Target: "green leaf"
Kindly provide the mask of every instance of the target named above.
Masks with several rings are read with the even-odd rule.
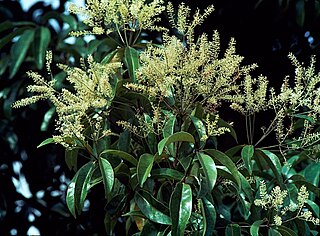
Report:
[[[140,236],[158,236],[159,231],[156,227],[151,221],[147,220],[143,227],[142,231],[141,232]]]
[[[119,137],[118,144],[117,144],[119,151],[128,152],[129,152],[131,138],[130,140],[130,133],[127,129],[122,132],[121,133]],[[135,166],[137,164],[137,160],[136,162]]]
[[[172,235],[175,236],[183,236],[186,227],[192,212],[192,192],[191,187],[187,184],[179,182],[176,186],[171,196],[170,201],[170,213],[172,221]]]
[[[150,154],[149,154],[146,153],[141,155],[137,166],[137,173],[138,181],[141,188],[147,179],[152,169],[154,160],[154,157]]]
[[[233,176],[237,183],[240,188],[241,188],[241,183],[240,174],[236,166],[230,158],[225,154],[217,150],[213,149],[206,149],[208,150],[204,150],[204,151],[214,158],[228,169]]]
[[[155,133],[151,132],[147,135],[147,142],[149,149],[152,154],[156,153],[156,148],[157,150],[156,144],[157,142]],[[153,124],[152,125],[152,120],[148,114],[144,114],[144,118],[146,123],[152,126]]]
[[[205,136],[206,136],[206,130],[205,126],[201,120],[194,116],[190,115],[190,117],[197,132],[200,140],[200,146],[203,146],[205,143],[205,141],[201,141],[201,138]]]
[[[124,61],[128,69],[129,75],[132,81],[132,82],[136,82],[137,80],[135,72],[139,67],[139,52],[135,49],[129,46],[125,48],[124,59]]]
[[[297,232],[295,232],[289,228],[286,227],[282,225],[278,226],[277,225],[277,229],[281,234],[283,236],[299,236],[295,233]]]
[[[262,223],[264,223],[264,220],[258,220],[254,222],[250,228],[250,235],[253,236],[259,236],[259,228]]]
[[[99,166],[101,173],[103,181],[105,192],[105,198],[108,199],[108,196],[109,194],[112,190],[114,182],[114,172],[112,167],[110,163],[105,159],[100,157],[99,160]]]
[[[7,20],[8,21],[5,21],[1,23],[0,24],[0,32],[2,32],[13,27],[13,23],[11,21]]]
[[[315,124],[315,123],[314,119],[310,116],[301,114],[293,114],[290,116],[294,117],[306,120],[313,124]]]
[[[70,171],[71,170],[77,171],[77,165],[78,153],[79,149],[78,148],[75,148],[71,149],[66,149],[65,152],[65,161]]]
[[[146,218],[147,218],[152,221],[159,224],[171,225],[171,221],[170,217],[166,215],[157,209],[140,194],[137,192],[136,191],[134,198],[135,201],[137,205]]]
[[[197,155],[203,169],[208,187],[209,192],[211,192],[216,182],[217,176],[217,171],[216,166],[211,156],[202,153],[198,153]]]
[[[16,74],[26,55],[30,45],[32,42],[34,38],[35,31],[33,30],[25,30],[21,36],[16,43],[15,42],[11,49],[12,60],[12,64],[10,66],[10,78],[13,78],[15,74]]]
[[[305,0],[298,0],[296,3],[296,21],[298,25],[298,26],[302,27],[304,26],[305,18]]]
[[[109,63],[118,52],[119,49],[116,49],[114,50],[109,53],[102,59],[101,64],[105,64]]]
[[[160,168],[158,169],[153,169],[151,172],[151,178],[155,178],[159,179],[163,178],[175,180],[179,181],[185,176],[182,173],[176,170],[168,168]]]
[[[201,209],[202,209],[204,225],[203,236],[209,236],[214,235],[215,224],[216,222],[216,211],[214,206],[208,199],[204,198],[202,198],[201,205]]]
[[[33,46],[33,54],[35,59],[36,65],[39,70],[42,69],[45,61],[45,57],[47,49],[51,39],[51,35],[50,30],[46,27],[38,27],[35,31]]]
[[[130,163],[134,165],[135,166],[137,166],[138,162],[132,155],[128,153],[123,151],[117,150],[108,149],[108,150],[103,151],[100,155],[106,154],[117,156],[121,158],[121,159]]]
[[[238,224],[230,224],[226,227],[225,236],[241,236],[241,233],[240,228]]]
[[[90,182],[91,176],[94,170],[94,167],[93,162],[89,162],[80,168],[71,181],[67,189],[66,201],[68,208],[74,217],[76,218],[77,214],[80,214],[83,208],[84,202],[88,192],[88,190],[90,186]]]
[[[32,28],[28,27],[21,27],[23,28],[19,28],[15,30],[11,33],[0,39],[0,49],[6,45],[8,43],[12,41],[12,39],[21,34],[25,31]]]
[[[218,126],[221,127],[225,127],[229,128],[231,136],[233,137],[236,142],[237,143],[238,143],[237,136],[237,135],[232,125],[231,125],[227,122],[220,118],[218,122]]]
[[[41,131],[47,131],[48,129],[49,123],[51,120],[55,112],[55,107],[50,108],[45,114],[40,128]]]
[[[166,138],[173,134],[174,133],[174,129],[176,121],[176,116],[173,116],[168,119],[168,120],[165,124],[163,130],[163,137]],[[173,156],[175,156],[175,153],[174,144],[169,144],[168,147],[169,153]]]
[[[281,173],[282,167],[279,158],[273,153],[267,150],[258,150],[257,153],[259,155],[265,159],[272,171],[277,179],[277,180],[279,183],[283,183],[283,179]]]
[[[77,22],[76,18],[72,15],[67,14],[63,14],[62,13],[61,18],[63,21],[63,22],[68,24],[72,30],[75,30],[73,31],[77,30]]]
[[[42,147],[43,146],[51,143],[55,143],[53,138],[47,138],[47,139],[40,143],[37,147],[38,148]]]
[[[253,156],[254,152],[254,146],[252,145],[245,145],[242,150],[241,152],[241,156],[244,162],[245,166],[247,169],[251,177],[252,173],[252,162],[251,160]]]
[[[183,131],[172,134],[168,137],[161,140],[158,145],[158,151],[159,155],[161,155],[166,145],[170,144],[174,142],[183,142],[195,143],[195,141],[192,135],[189,133]]]
[[[268,236],[282,236],[280,232],[275,229],[271,228],[269,228],[268,232]]]

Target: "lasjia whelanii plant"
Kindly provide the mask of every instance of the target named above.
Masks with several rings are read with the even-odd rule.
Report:
[[[235,40],[231,39],[225,52],[220,52],[219,34],[216,30],[211,36],[203,34],[196,38],[194,31],[214,9],[210,5],[202,14],[199,9],[192,15],[189,6],[181,3],[176,13],[171,2],[166,6],[170,24],[177,30],[177,35],[171,35],[166,31],[162,31],[162,45],[147,43],[143,49],[134,48],[142,30],[163,30],[156,24],[165,7],[162,1],[124,0],[90,0],[84,8],[71,5],[70,12],[86,16],[84,22],[91,30],[71,33],[72,35],[97,34],[112,37],[115,32],[123,42],[101,62],[96,62],[91,55],[82,62],[81,68],[71,68],[65,65],[58,66],[67,73],[70,89],[57,90],[53,79],[47,80],[35,72],[28,72],[34,83],[26,88],[35,95],[16,102],[13,106],[20,107],[45,99],[50,100],[56,109],[57,116],[56,125],[58,134],[50,141],[64,145],[68,152],[82,150],[81,155],[87,157],[88,163],[81,167],[72,180],[67,192],[67,204],[74,217],[81,213],[88,190],[97,183],[103,182],[105,189],[106,209],[116,203],[121,205],[113,216],[108,210],[105,219],[107,233],[111,234],[118,217],[126,217],[128,228],[133,221],[141,233],[153,227],[167,235],[216,234],[215,222],[219,220],[223,227],[233,227],[232,217],[226,214],[222,197],[232,193],[237,199],[240,214],[244,222],[258,228],[265,220],[253,218],[259,213],[251,214],[252,207],[272,208],[270,223],[262,225],[273,230],[292,220],[298,219],[318,224],[318,220],[304,209],[309,197],[307,189],[302,185],[296,198],[298,214],[289,220],[285,218],[293,208],[284,204],[288,191],[281,188],[298,190],[290,180],[287,186],[281,175],[281,162],[275,154],[256,147],[264,137],[275,131],[280,150],[296,148],[312,148],[319,140],[319,133],[313,133],[315,122],[319,117],[319,89],[320,76],[315,71],[313,58],[309,67],[305,69],[292,54],[290,58],[296,68],[295,80],[292,86],[286,77],[280,91],[268,87],[268,79],[263,76],[253,77],[251,73],[257,65],[242,65],[243,57],[236,54]],[[226,105],[246,116],[249,125],[248,142],[254,144],[252,136],[253,117],[257,112],[272,111],[275,117],[256,145],[241,145],[226,153],[207,148],[209,141],[216,142],[217,136],[234,131],[231,125],[219,118],[219,109]],[[280,183],[268,195],[264,181],[260,187],[260,196],[255,180],[267,176],[269,184]],[[295,127],[297,118],[304,120],[302,127]],[[51,58],[49,53],[47,67],[49,71]],[[289,118],[289,127],[284,126],[285,120]],[[235,155],[241,149],[241,158]],[[112,134],[114,139],[104,139]],[[272,161],[260,162],[259,158]],[[249,229],[246,224],[242,230]],[[269,163],[270,168],[263,169]],[[285,159],[287,154],[282,152]]]

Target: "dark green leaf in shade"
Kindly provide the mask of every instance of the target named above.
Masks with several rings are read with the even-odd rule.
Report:
[[[263,220],[258,220],[254,222],[250,228],[250,235],[253,236],[259,236],[259,231],[260,225],[265,221]]]
[[[305,0],[299,0],[297,1],[296,2],[296,21],[299,27],[300,25],[301,29],[304,25],[305,19]]]
[[[260,157],[264,158],[264,159],[268,164],[275,176],[281,185],[282,182],[283,184],[283,179],[281,174],[282,168],[280,161],[278,157],[278,156],[271,152],[267,150],[258,150],[256,153],[258,154],[258,158]]]
[[[45,114],[40,128],[42,132],[43,131],[47,131],[48,129],[49,124],[52,119],[55,112],[55,107],[53,107],[49,109]]]
[[[174,142],[184,142],[195,143],[195,141],[192,135],[189,133],[183,131],[172,134],[168,137],[161,140],[158,144],[158,154],[161,155],[166,145],[170,144]]]
[[[154,157],[150,154],[149,154],[146,153],[141,155],[137,166],[137,173],[138,181],[141,188],[147,179],[151,172],[154,160]]]
[[[240,228],[238,224],[231,224],[227,225],[225,232],[225,236],[241,236],[241,233]]]
[[[20,67],[20,66],[25,58],[26,55],[30,45],[34,39],[34,37],[35,31],[30,29],[31,30],[25,30],[21,36],[16,43],[15,42],[11,49],[12,61],[10,67],[10,78],[14,78],[13,77],[17,72]]]
[[[81,167],[75,175],[71,181],[67,189],[66,201],[68,208],[74,217],[75,217],[80,214],[83,208],[85,199],[87,195],[89,187],[90,187],[90,182],[91,176],[94,170],[94,166],[93,162],[88,162],[88,163]]]
[[[231,125],[227,122],[220,118],[218,122],[218,126],[221,127],[225,127],[229,128],[231,136],[233,137],[236,142],[237,143],[238,143],[237,136],[237,135],[232,125]]]
[[[273,228],[269,228],[268,232],[268,236],[282,236],[282,234],[280,232]]]
[[[49,144],[54,143],[54,139],[52,138],[47,138],[47,139],[40,143],[37,147],[38,148],[42,147],[43,146]]]
[[[5,36],[0,39],[0,49],[6,45],[8,43],[12,41],[12,39],[19,35],[23,33],[24,31],[29,30],[32,28],[30,27],[21,27],[23,28],[19,28],[15,30],[9,34]]]
[[[251,160],[253,156],[254,152],[254,146],[252,145],[245,145],[242,150],[241,152],[241,156],[244,162],[245,166],[247,169],[250,175],[252,175],[252,162]]]
[[[39,70],[42,69],[45,61],[45,58],[46,52],[48,49],[49,44],[51,39],[51,35],[50,30],[46,27],[41,27],[43,26],[36,28],[35,32],[33,44],[33,55],[35,59],[36,65]]]
[[[139,52],[135,49],[129,46],[125,48],[124,57],[124,61],[128,69],[129,75],[133,83],[137,81],[136,75],[136,71],[139,67]]]
[[[279,226],[277,226],[277,230],[280,232],[282,236],[298,236],[296,232],[289,228],[285,226],[281,225]]]
[[[131,138],[130,140],[130,132],[127,130],[125,130],[120,134],[119,139],[118,144],[117,144],[119,151],[128,152],[129,152]]]
[[[78,153],[79,149],[78,148],[75,148],[71,149],[66,149],[65,152],[65,161],[70,171],[71,170],[77,171],[77,165]]]
[[[103,154],[109,155],[107,154],[117,156],[121,158],[121,159],[130,163],[134,165],[135,167],[138,163],[138,162],[132,155],[128,153],[123,151],[117,150],[115,150],[109,149],[104,151],[99,155],[105,155]]]
[[[183,173],[180,172],[176,170],[168,168],[161,168],[157,169],[153,169],[151,172],[151,178],[153,178],[162,179],[162,178],[175,180],[179,181],[184,177]]]
[[[190,217],[191,216],[192,208],[192,191],[190,185],[183,183],[179,182],[176,186],[171,196],[170,201],[170,212],[172,223],[172,230],[171,232],[172,236],[183,236]]]
[[[216,166],[211,156],[207,155],[203,153],[198,153],[197,156],[200,162],[204,173],[206,178],[206,180],[208,187],[209,192],[211,192],[216,182],[217,176],[217,171]]]
[[[204,124],[201,120],[194,116],[190,115],[190,117],[197,132],[200,140],[200,146],[203,146],[205,143],[205,141],[200,139],[205,136],[206,136],[206,129]]]
[[[176,121],[176,117],[174,116],[173,116],[169,118],[165,124],[163,130],[163,137],[166,138],[173,134],[174,132],[175,125]],[[175,154],[174,143],[168,145],[168,147],[169,153],[173,156],[175,156]]]
[[[110,163],[105,159],[100,157],[99,160],[99,166],[101,173],[103,181],[105,192],[105,196],[107,200],[109,194],[112,190],[112,189],[114,182],[114,172],[112,167]]]
[[[204,198],[202,198],[201,202],[201,206],[203,217],[204,225],[203,236],[210,236],[214,234],[215,225],[216,221],[216,211],[214,206],[208,199]]]
[[[106,64],[110,62],[117,53],[119,49],[116,49],[114,50],[109,53],[103,58],[101,62],[102,64]]]
[[[170,217],[166,215],[159,210],[157,209],[140,194],[137,192],[136,191],[134,198],[135,201],[137,205],[145,217],[154,222],[160,224],[171,225],[171,221]]]
[[[158,236],[159,231],[156,227],[151,221],[147,220],[140,234],[140,236]]]

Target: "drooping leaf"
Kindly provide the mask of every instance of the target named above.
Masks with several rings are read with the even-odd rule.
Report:
[[[216,211],[214,206],[208,199],[204,198],[202,198],[201,205],[201,209],[202,209],[204,225],[203,236],[210,236],[214,234],[215,225],[216,221]]]
[[[151,172],[151,178],[155,178],[159,179],[163,178],[175,180],[179,181],[184,177],[183,173],[180,172],[174,169],[166,168],[161,168],[157,169],[153,169]]]
[[[83,208],[85,199],[87,195],[89,187],[90,187],[90,179],[93,172],[94,168],[93,162],[88,162],[88,163],[81,167],[75,175],[71,181],[67,189],[66,201],[68,208],[74,217],[76,217],[78,213],[79,214],[80,214]]]
[[[107,200],[109,194],[112,190],[114,182],[114,172],[112,167],[110,163],[105,159],[100,157],[99,160],[99,166],[101,173],[103,181],[105,192],[105,196]]]
[[[119,49],[116,49],[114,50],[109,53],[102,59],[101,63],[104,64],[105,64],[109,63],[118,52]]]
[[[139,161],[137,167],[137,173],[138,181],[141,188],[147,179],[151,172],[154,160],[154,156],[153,156],[150,154],[145,153],[140,156]]]
[[[43,26],[39,27],[35,30],[35,32],[33,46],[33,54],[35,59],[36,65],[39,70],[42,69],[44,64],[46,52],[48,49],[49,44],[51,39],[51,35],[50,30],[46,27],[41,27]]]
[[[179,182],[176,186],[171,196],[170,201],[170,212],[172,223],[172,228],[171,232],[173,236],[183,236],[186,227],[192,212],[192,191],[190,185],[183,183]]]
[[[12,64],[10,66],[10,78],[12,78],[17,72],[26,55],[30,45],[32,42],[34,38],[35,31],[30,29],[27,30],[26,29],[16,43],[15,42],[11,49],[12,60]]]
[[[253,156],[254,152],[254,146],[252,145],[245,145],[242,150],[241,152],[241,156],[244,162],[245,166],[247,169],[251,177],[252,173],[252,162],[251,160]]]
[[[171,221],[170,217],[166,215],[159,210],[157,209],[142,196],[137,192],[136,191],[134,198],[135,201],[137,205],[145,217],[154,222],[160,224],[171,225]]]
[[[216,166],[211,156],[205,154],[200,152],[200,153],[197,154],[197,156],[200,162],[203,169],[208,187],[209,192],[211,192],[216,182],[217,176],[217,171]]]
[[[66,149],[65,152],[65,161],[70,171],[71,170],[77,171],[77,165],[78,153],[79,149],[78,148],[75,148],[71,149]]]
[[[192,135],[189,133],[183,131],[172,134],[168,137],[161,140],[158,144],[158,154],[161,155],[166,145],[170,144],[174,142],[184,142],[195,143],[195,141]]]
[[[0,49],[6,45],[8,43],[12,41],[12,39],[21,34],[25,31],[31,29],[31,27],[21,27],[23,28],[19,28],[15,30],[9,34],[4,37],[3,36],[0,40]]]
[[[213,149],[207,149],[203,151],[207,153],[211,156],[227,168],[233,176],[237,182],[238,185],[241,189],[241,183],[240,174],[236,166],[228,156],[221,152],[217,150]]]
[[[137,81],[136,74],[135,74],[137,69],[139,68],[139,52],[135,49],[129,46],[125,48],[124,56],[124,60],[126,65],[128,69],[129,75],[133,83]]]
[[[138,162],[132,155],[128,153],[123,151],[117,150],[116,150],[109,149],[104,151],[100,154],[102,155],[104,154],[108,154],[120,157],[121,159],[130,163],[134,165],[135,167],[138,163]]]
[[[259,236],[259,229],[260,225],[265,221],[263,220],[258,220],[254,222],[250,228],[250,232],[251,236]]]
[[[241,236],[241,233],[240,228],[238,224],[230,224],[226,227],[225,236]]]
[[[267,150],[258,150],[256,153],[266,161],[271,169],[273,173],[281,185],[282,182],[283,184],[283,179],[281,173],[282,167],[279,158],[273,153]]]
[[[54,143],[54,139],[52,138],[47,138],[47,139],[40,143],[37,147],[38,148],[39,148],[45,145],[52,143]]]

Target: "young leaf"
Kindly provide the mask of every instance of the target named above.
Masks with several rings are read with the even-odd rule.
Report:
[[[31,30],[25,30],[21,36],[16,43],[15,42],[11,49],[12,60],[12,64],[10,66],[10,78],[14,78],[13,77],[17,72],[26,55],[30,45],[34,38],[34,35],[35,31],[30,29]]]
[[[195,143],[195,141],[192,135],[189,133],[183,131],[172,134],[168,137],[161,140],[158,144],[158,154],[161,155],[166,145],[167,145],[174,142],[186,142]]]
[[[135,72],[139,67],[139,52],[135,49],[129,46],[125,48],[124,59],[124,61],[128,69],[129,75],[132,81],[132,82],[136,82],[137,80]]]
[[[201,205],[201,209],[202,209],[204,225],[203,236],[209,236],[214,235],[215,224],[216,222],[216,211],[214,206],[208,199],[204,198],[202,198]]]
[[[37,67],[39,70],[42,69],[44,64],[46,52],[51,39],[51,35],[50,30],[46,27],[40,27],[35,30],[35,33],[33,45],[33,53]]]
[[[242,150],[241,152],[241,156],[244,162],[245,166],[247,169],[251,177],[252,173],[252,162],[251,160],[253,156],[254,152],[254,146],[252,145],[245,145]]]
[[[171,221],[170,217],[166,215],[157,209],[140,194],[137,192],[136,191],[134,198],[135,201],[137,205],[145,217],[154,222],[160,224],[171,225]]]
[[[67,189],[66,201],[68,208],[74,217],[76,218],[77,214],[80,214],[82,210],[86,196],[87,196],[88,190],[90,186],[90,182],[91,176],[94,170],[94,167],[93,162],[89,162],[80,168],[71,181]]]
[[[99,160],[99,166],[101,173],[103,181],[105,192],[105,198],[107,199],[110,192],[111,192],[114,182],[114,172],[112,167],[110,163],[105,159],[100,157]]]
[[[183,236],[186,227],[192,212],[192,192],[191,187],[187,184],[183,183],[179,182],[181,183],[178,183],[173,192],[170,199],[170,212],[172,223],[172,236]]]
[[[138,181],[141,188],[147,179],[152,169],[153,164],[154,160],[154,157],[150,154],[149,154],[146,153],[141,155],[137,166],[137,173]]]
[[[217,171],[216,166],[211,156],[202,153],[198,153],[197,155],[203,169],[207,182],[209,192],[211,192],[215,184],[217,177]]]
[[[54,143],[54,139],[52,138],[47,138],[47,139],[40,143],[37,147],[38,148],[39,148],[45,145],[52,143]]]

